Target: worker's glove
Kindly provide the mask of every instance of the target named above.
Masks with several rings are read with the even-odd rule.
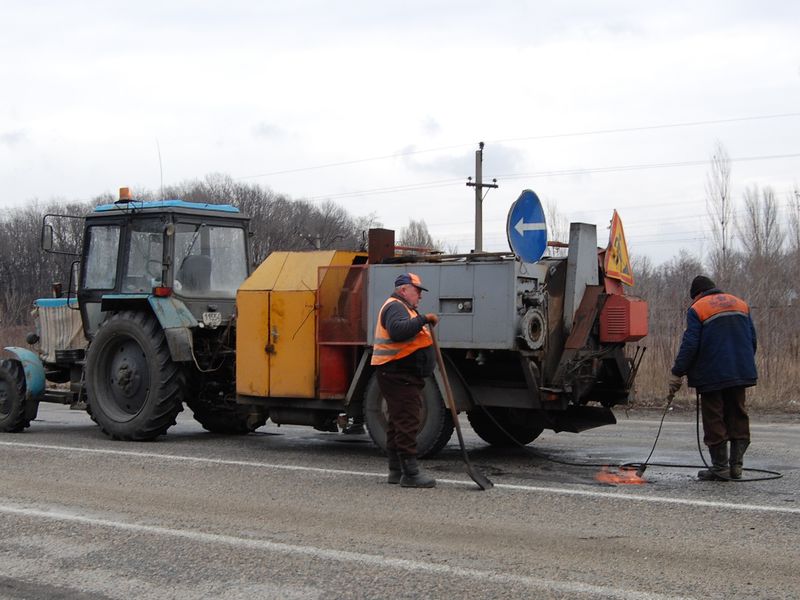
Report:
[[[681,389],[683,382],[683,377],[675,375],[671,373],[669,374],[668,381],[669,395],[673,396]]]
[[[436,314],[432,313],[428,313],[424,315],[426,322],[433,326],[437,325],[439,321],[439,317]]]

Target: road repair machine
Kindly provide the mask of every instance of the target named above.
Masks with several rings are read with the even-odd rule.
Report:
[[[151,440],[167,432],[185,403],[205,430],[218,433],[245,434],[267,423],[305,425],[336,432],[344,415],[364,420],[375,444],[385,447],[386,409],[369,362],[375,319],[400,272],[418,273],[429,290],[419,309],[440,315],[437,331],[458,410],[465,411],[475,432],[488,443],[501,446],[530,443],[545,429],[576,432],[615,421],[611,407],[629,401],[642,352],[626,352],[626,345],[647,334],[647,304],[625,293],[621,281],[608,277],[606,251],[598,251],[594,225],[572,223],[567,257],[526,257],[521,252],[397,255],[391,230],[371,230],[366,252],[341,251],[275,252],[250,272],[248,219],[232,206],[171,201],[131,202],[124,193],[120,202],[98,206],[85,218],[82,248],[65,295],[35,301],[36,332],[27,337],[31,348],[6,347],[12,358],[0,361],[0,431],[22,431],[35,419],[40,400],[83,406],[106,434],[120,440]],[[423,424],[417,440],[420,456],[433,455],[449,441],[454,424],[443,400],[443,384],[438,369],[424,389]],[[48,215],[43,222],[43,247],[51,252],[58,216]],[[509,235],[527,236],[537,228],[509,216]]]

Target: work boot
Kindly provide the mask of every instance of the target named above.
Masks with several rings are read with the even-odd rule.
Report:
[[[416,456],[405,455],[407,456],[400,456],[400,460],[402,475],[400,482],[400,487],[421,488],[431,488],[435,487],[436,483],[435,479],[426,474],[419,469]]]
[[[388,484],[399,484],[402,476],[400,457],[396,450],[387,449],[389,470],[387,481]]]
[[[743,470],[743,457],[749,445],[749,440],[740,439],[738,440],[731,440],[730,467],[730,475],[731,479],[741,479]]]
[[[728,479],[729,472],[728,455],[728,450],[727,441],[713,446],[708,446],[712,461],[711,468],[699,471],[697,474],[698,480],[709,481],[724,481]]]

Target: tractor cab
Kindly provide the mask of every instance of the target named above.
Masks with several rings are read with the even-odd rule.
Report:
[[[195,203],[173,200],[153,202],[130,202],[101,205],[86,217],[79,282],[77,295],[87,338],[91,339],[109,311],[117,311],[141,304],[153,303],[153,298],[177,299],[198,323],[215,326],[228,321],[233,313],[236,291],[249,274],[248,219],[233,206]]]

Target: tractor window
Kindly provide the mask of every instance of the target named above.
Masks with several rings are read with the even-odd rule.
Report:
[[[247,276],[246,235],[242,228],[199,224],[178,223],[176,227],[175,238],[175,289],[177,293],[189,296],[203,296],[234,297],[237,289]]]
[[[123,281],[123,291],[130,292],[150,292],[154,286],[161,285],[162,279],[163,245],[163,224],[159,220],[133,222],[129,227],[130,244]]]
[[[87,235],[89,236],[88,251],[85,261],[85,271],[83,287],[87,289],[114,289],[117,270],[117,259],[120,242],[120,227],[115,225],[109,226],[93,226],[88,228]]]

